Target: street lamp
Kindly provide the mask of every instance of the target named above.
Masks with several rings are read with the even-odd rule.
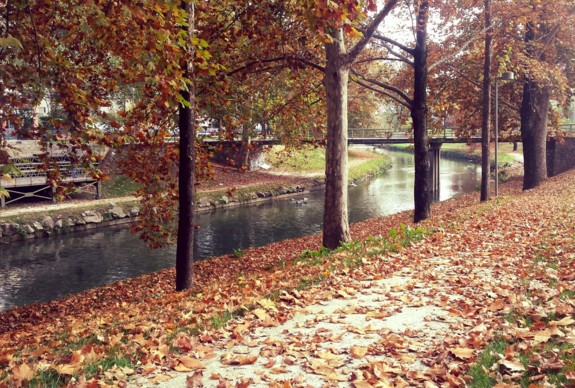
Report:
[[[499,132],[499,97],[498,82],[499,80],[506,81],[510,81],[514,80],[514,72],[503,72],[500,76],[495,79],[495,197],[499,196],[498,195],[498,183],[499,179],[498,170],[498,154]]]

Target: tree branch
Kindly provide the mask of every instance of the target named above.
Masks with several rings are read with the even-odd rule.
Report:
[[[372,57],[363,59],[354,63],[355,64],[359,64],[369,62],[384,60],[389,61],[396,61],[405,62],[405,60],[401,58],[392,58],[387,56],[385,57]],[[412,65],[411,61],[407,63],[410,65]]]
[[[354,77],[353,76],[351,80],[359,85],[375,92],[383,95],[391,99],[401,105],[407,107],[405,108],[411,109],[411,106],[404,101],[400,100],[399,98],[384,90],[378,89]]]
[[[430,71],[436,67],[450,60],[463,51],[472,43],[483,36],[478,34],[483,34],[489,30],[493,30],[493,26],[491,26],[481,30],[479,33],[465,42],[461,46],[458,50],[447,56],[442,57],[442,58],[428,67],[428,71]]]
[[[407,46],[390,38],[384,36],[380,34],[374,34],[374,38],[393,45],[399,48],[407,53],[411,55],[413,55],[415,51],[414,49]]]
[[[413,102],[411,98],[405,93],[398,88],[394,86],[384,83],[374,79],[368,78],[360,74],[356,71],[352,69],[352,74],[359,78],[363,79],[365,81],[373,84],[388,91],[394,92],[405,102],[401,103],[409,108]]]
[[[358,56],[363,50],[369,41],[374,35],[377,29],[380,24],[384,19],[391,11],[395,7],[399,0],[388,0],[381,11],[379,12],[367,27],[364,32],[363,36],[357,44],[345,55],[344,62],[348,64],[353,63]]]

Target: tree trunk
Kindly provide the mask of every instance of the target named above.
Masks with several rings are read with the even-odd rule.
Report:
[[[240,152],[240,168],[242,171],[250,169],[250,149],[251,145],[250,130],[249,126],[244,124],[242,127],[242,134]]]
[[[489,200],[490,161],[490,150],[491,108],[491,75],[492,47],[493,33],[491,29],[491,0],[484,0],[485,29],[486,27],[485,40],[483,78],[482,125],[482,163],[481,188],[480,201],[485,201]]]
[[[411,113],[413,124],[415,171],[414,194],[414,222],[418,222],[429,218],[431,214],[431,194],[429,190],[429,180],[430,164],[428,155],[429,153],[429,145],[427,133],[427,79],[428,75],[427,70],[427,56],[428,52],[427,43],[427,26],[429,6],[429,1],[422,1],[418,11],[417,29],[416,34],[416,46],[414,50],[414,95]]]
[[[343,34],[341,30],[337,30],[332,33],[333,43],[325,43],[326,56],[327,60],[324,79],[324,86],[326,91],[327,121],[326,173],[323,237],[323,244],[326,248],[335,249],[343,242],[347,242],[351,240],[348,221],[348,191],[347,184],[348,180],[347,163],[347,94],[349,71],[349,67],[344,60],[345,49],[343,39]]]
[[[539,86],[534,79],[527,78],[524,83],[522,102],[520,111],[521,121],[521,135],[523,144],[524,166],[524,172],[523,189],[525,190],[537,187],[547,178],[546,153],[547,127],[548,115],[550,103],[550,91],[548,86]],[[527,55],[531,57],[537,56],[542,63],[545,59],[545,54],[537,54],[534,44],[537,37],[535,29],[537,28],[534,23],[528,22],[526,25],[525,41],[527,46]]]
[[[193,256],[195,193],[194,177],[195,167],[195,150],[194,146],[195,136],[195,92],[193,86],[193,68],[190,61],[193,55],[186,59],[184,77],[191,80],[192,85],[188,85],[188,89],[179,91],[183,100],[190,104],[180,104],[178,125],[180,134],[179,153],[179,211],[176,256],[176,290],[180,291],[193,287]],[[193,5],[183,0],[180,7],[189,14],[190,25],[187,31],[191,41],[191,35],[193,31],[194,9]]]
[[[547,128],[548,115],[550,102],[550,92],[548,87],[539,87],[536,83],[531,80],[527,80],[524,84],[523,98],[521,108],[521,135],[523,144],[524,166],[524,172],[523,189],[526,190],[539,186],[547,177],[546,152]]]

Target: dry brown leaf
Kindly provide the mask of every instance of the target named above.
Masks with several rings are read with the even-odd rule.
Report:
[[[497,299],[497,300],[490,304],[487,308],[487,310],[495,312],[495,311],[499,311],[505,308],[506,304],[504,299]]]
[[[373,388],[373,386],[367,382],[365,381],[354,381],[352,384],[353,387],[356,388]]]
[[[233,357],[232,359],[225,361],[223,361],[224,364],[231,365],[247,365],[255,363],[259,356],[255,355],[251,355],[246,357],[240,356]]]

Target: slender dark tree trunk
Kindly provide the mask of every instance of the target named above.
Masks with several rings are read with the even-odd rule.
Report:
[[[194,147],[195,135],[195,94],[193,86],[193,68],[191,62],[193,55],[186,58],[184,76],[192,81],[187,90],[179,91],[186,105],[180,103],[178,124],[180,133],[179,154],[179,211],[176,256],[176,291],[184,290],[193,287],[193,251],[195,195],[194,175],[195,169],[195,151]],[[189,14],[190,25],[186,31],[191,41],[194,25],[194,5],[183,0],[180,7]]]
[[[524,166],[524,174],[523,189],[526,190],[539,186],[547,177],[546,153],[547,125],[550,102],[550,92],[549,87],[538,85],[536,81],[528,77],[524,83],[523,97],[520,111],[521,119],[521,135],[523,144]],[[525,41],[527,45],[527,54],[532,57],[537,55],[541,61],[545,60],[544,54],[536,54],[534,47],[534,42],[537,38],[535,29],[538,28],[530,21],[526,26]]]
[[[490,160],[490,151],[491,109],[491,75],[492,47],[493,33],[491,29],[491,0],[484,0],[484,12],[486,33],[485,34],[485,40],[483,78],[482,125],[482,162],[481,189],[480,200],[485,201],[489,200]]]
[[[422,1],[419,7],[416,34],[416,46],[414,50],[414,96],[411,111],[411,115],[413,123],[414,139],[415,177],[414,190],[414,222],[418,222],[429,218],[431,214],[431,197],[429,179],[430,166],[429,155],[429,145],[427,133],[427,83],[428,79],[427,64],[427,57],[428,53],[427,42],[427,27],[429,7],[429,1]]]
[[[333,42],[325,45],[327,63],[325,71],[324,84],[326,92],[327,118],[326,175],[323,236],[323,244],[326,248],[333,249],[337,248],[341,242],[347,242],[351,239],[348,220],[348,192],[347,185],[348,181],[347,164],[347,93],[349,73],[349,65],[344,62],[345,49],[342,30],[337,30],[332,33]]]

